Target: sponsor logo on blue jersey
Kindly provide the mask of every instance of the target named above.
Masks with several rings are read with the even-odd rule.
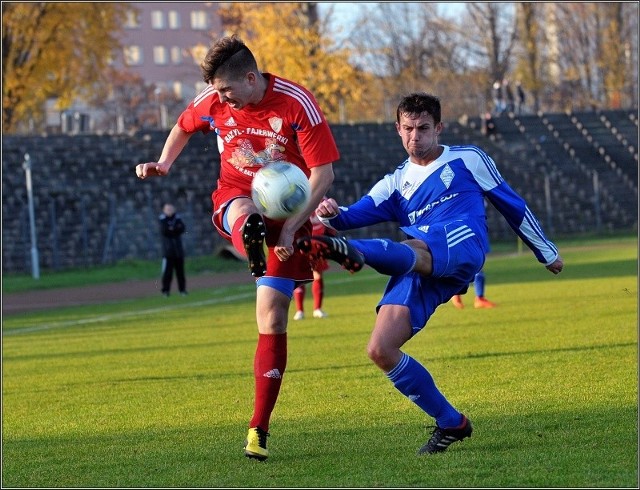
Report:
[[[460,193],[453,193],[446,196],[442,196],[437,200],[430,203],[420,210],[414,211],[408,214],[408,218],[412,226],[420,219],[420,217],[424,214],[430,211],[438,205],[456,197]]]

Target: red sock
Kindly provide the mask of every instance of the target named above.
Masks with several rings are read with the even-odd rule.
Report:
[[[304,303],[305,291],[305,285],[303,284],[294,289],[294,296],[296,307],[296,311],[304,311],[304,306],[303,308]]]
[[[245,223],[248,216],[246,214],[239,217],[234,223],[232,227],[232,231],[231,235],[232,243],[234,247],[243,257],[247,257],[242,236],[242,228]]]
[[[320,278],[313,281],[312,285],[312,289],[314,301],[314,309],[320,309],[322,305],[324,288],[323,282],[323,278]]]
[[[287,333],[274,335],[259,334],[254,362],[255,392],[254,412],[249,427],[258,427],[268,432],[270,417],[278,397],[287,361]]]

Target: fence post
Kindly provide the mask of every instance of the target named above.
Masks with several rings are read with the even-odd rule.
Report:
[[[549,175],[545,175],[544,180],[545,202],[546,209],[547,219],[546,227],[549,229],[549,233],[553,234],[554,229],[553,228],[553,211],[551,201],[551,188]]]
[[[600,232],[602,227],[601,214],[600,197],[598,172],[594,169],[592,176],[593,181],[594,199],[594,209],[596,221],[596,231]]]
[[[81,212],[82,245],[83,255],[83,263],[85,267],[88,267],[92,262],[89,256],[88,235],[88,225],[87,214],[86,210],[87,200],[86,195],[83,195],[80,200]]]
[[[148,244],[147,251],[145,258],[148,259],[156,258],[157,254],[153,252],[158,248],[157,230],[157,222],[159,214],[154,205],[154,200],[150,186],[145,186],[145,195],[147,204],[146,208],[147,210],[146,215],[148,224],[146,228],[147,232],[147,240]]]
[[[110,253],[111,255],[113,237],[115,232],[116,224],[115,195],[109,193],[109,208],[110,220],[104,247],[103,249],[102,264],[107,264]]]
[[[32,184],[31,171],[31,162],[29,154],[25,152],[23,164],[23,168],[25,171],[27,195],[28,195],[28,204],[30,228],[31,240],[31,251],[32,273],[32,277],[35,279],[40,279],[39,260],[36,237],[35,219]]]

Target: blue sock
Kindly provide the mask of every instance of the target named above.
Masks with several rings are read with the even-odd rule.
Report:
[[[393,383],[395,388],[421,408],[425,412],[436,420],[436,424],[442,428],[458,427],[462,422],[462,414],[457,411],[437,388],[432,377],[425,367],[404,352],[401,361],[386,375]]]
[[[483,297],[484,296],[485,284],[485,277],[483,271],[481,271],[476,274],[474,281],[474,285],[475,295],[479,297]]]
[[[406,274],[412,270],[417,260],[416,255],[412,248],[406,244],[395,242],[389,239],[353,239],[348,242],[359,250],[364,256],[366,263],[378,272],[385,275],[393,276]]]

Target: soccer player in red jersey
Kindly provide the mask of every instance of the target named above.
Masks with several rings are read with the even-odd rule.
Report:
[[[241,39],[231,36],[219,39],[209,50],[200,67],[207,86],[184,110],[166,140],[158,162],[149,162],[136,165],[136,175],[142,179],[152,176],[165,176],[193,134],[197,132],[214,132],[221,158],[219,177],[212,195],[213,209],[212,222],[217,231],[248,259],[250,272],[256,279],[256,316],[259,336],[254,360],[255,402],[244,449],[247,457],[265,460],[269,455],[266,441],[271,415],[278,397],[287,360],[287,323],[289,306],[296,286],[312,281],[312,270],[307,256],[294,251],[294,240],[311,232],[309,217],[334,181],[333,162],[339,159],[339,152],[328,124],[314,96],[301,85],[272,74],[259,71],[254,55]],[[287,161],[300,167],[309,178],[312,191],[311,199],[305,208],[285,221],[273,221],[259,214],[251,198],[251,182],[256,172],[266,164],[275,161]]]
[[[319,251],[312,242],[312,249],[309,255],[313,272],[313,281],[311,286],[313,301],[313,317],[322,319],[328,316],[322,309],[324,297],[324,280],[323,273],[330,268],[327,260],[319,254]],[[296,309],[293,319],[298,320],[304,319],[304,301],[306,293],[306,289],[305,284],[300,284],[294,291],[294,297]],[[310,217],[313,235],[322,235],[335,236],[336,232],[332,229],[325,226],[316,215],[314,210]]]

